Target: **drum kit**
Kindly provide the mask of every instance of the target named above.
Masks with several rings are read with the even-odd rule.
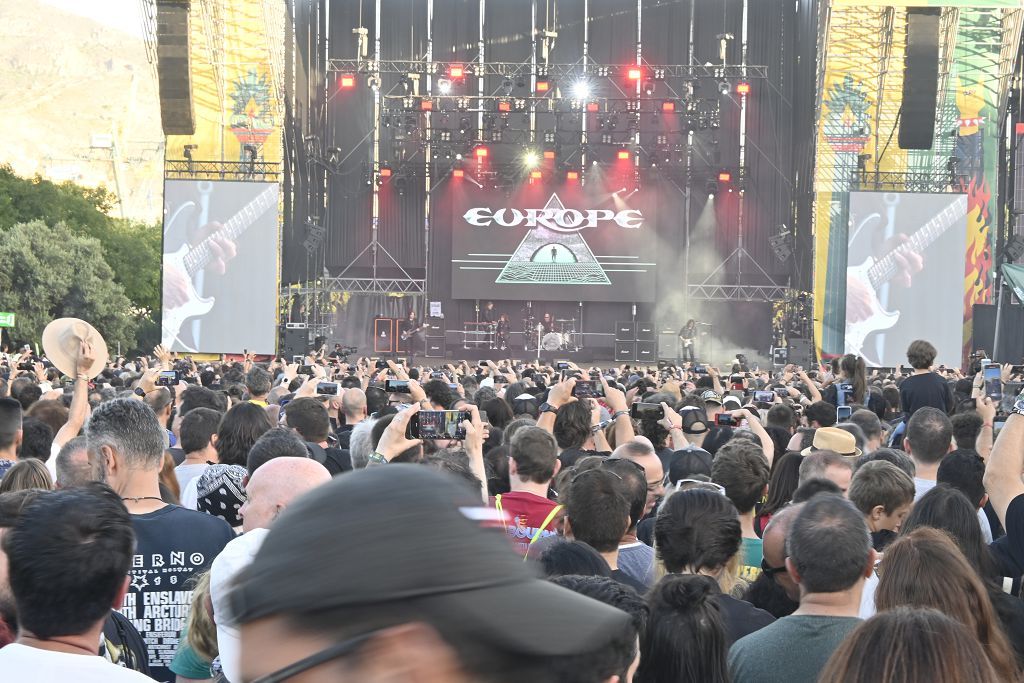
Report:
[[[576,331],[577,319],[554,319],[554,330],[544,333],[544,326],[532,317],[522,319],[523,329],[524,351],[579,351],[582,346],[582,333]]]

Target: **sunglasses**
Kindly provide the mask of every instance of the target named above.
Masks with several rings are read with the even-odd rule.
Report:
[[[716,483],[693,479],[679,479],[675,484],[674,489],[677,493],[681,490],[703,489],[714,491],[724,496],[726,495],[726,488]],[[692,484],[692,486],[682,489],[683,484]]]
[[[250,683],[282,683],[287,680],[330,661],[354,654],[367,640],[373,637],[374,632],[369,632],[330,646],[322,650],[270,674],[255,679]]]
[[[771,578],[777,574],[783,573],[787,571],[786,566],[776,567],[771,567],[764,558],[763,560],[762,558],[761,565],[762,574],[769,578]]]

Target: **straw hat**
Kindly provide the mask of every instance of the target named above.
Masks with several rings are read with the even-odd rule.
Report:
[[[92,366],[85,373],[91,380],[103,370],[108,359],[108,349],[105,341],[96,329],[89,323],[76,318],[60,318],[49,323],[43,331],[42,344],[45,355],[62,373],[70,377],[77,377],[77,362],[81,342],[86,340],[91,346],[94,359]]]
[[[857,448],[855,437],[851,433],[836,427],[818,428],[814,435],[812,446],[803,450],[802,455],[806,456],[816,451],[825,450],[834,451],[845,457],[859,457],[862,453],[861,449]]]

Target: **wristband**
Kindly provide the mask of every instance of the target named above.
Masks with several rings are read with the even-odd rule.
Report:
[[[614,412],[611,418],[612,421],[616,420],[620,417],[624,415],[628,415],[628,411],[624,410],[621,410]]]
[[[388,464],[389,461],[382,455],[378,452],[373,452],[367,459],[368,463],[383,464]]]

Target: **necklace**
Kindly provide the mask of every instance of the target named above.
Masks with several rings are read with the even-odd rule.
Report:
[[[139,497],[122,497],[121,500],[126,501],[139,502],[143,500],[153,500],[162,501],[161,497],[145,496]]]

